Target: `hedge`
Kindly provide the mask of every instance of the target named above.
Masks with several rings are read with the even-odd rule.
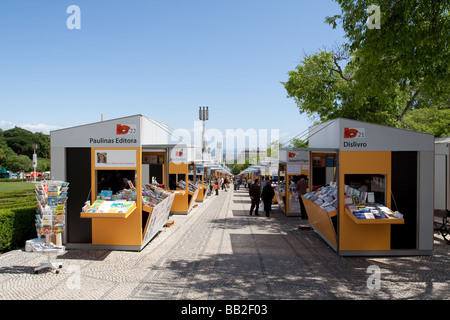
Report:
[[[4,192],[0,193],[0,209],[4,209],[20,207],[26,207],[31,206],[36,204],[36,197],[34,191],[26,190],[19,190],[21,191],[16,191]]]
[[[14,208],[0,209],[0,252],[4,252],[16,248],[24,246],[26,241],[36,237],[35,221],[36,205],[31,206],[25,206]]]

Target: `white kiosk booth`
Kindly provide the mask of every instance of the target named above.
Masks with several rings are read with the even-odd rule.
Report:
[[[324,167],[326,178],[327,161],[336,174],[330,175],[336,179],[323,186],[314,185],[314,176],[310,180],[310,192],[302,196],[310,225],[340,255],[346,256],[421,255],[431,255],[433,250],[434,170],[434,135],[339,118],[309,128],[309,148],[329,150],[329,155],[315,158],[310,150],[310,165],[313,170],[317,161],[317,167]]]
[[[139,251],[161,230],[168,220],[176,193],[168,191],[170,154],[176,145],[169,144],[168,125],[142,115],[135,115],[127,117],[104,121],[58,130],[51,131],[51,178],[70,182],[70,195],[67,201],[65,228],[63,242],[67,248],[95,248]]]
[[[436,230],[440,232],[449,245],[450,243],[450,166],[450,137],[446,137],[442,138],[436,138],[435,143],[435,179],[434,194],[435,224]]]

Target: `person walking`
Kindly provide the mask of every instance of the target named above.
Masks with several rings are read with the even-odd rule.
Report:
[[[228,184],[229,182],[227,177],[225,177],[223,181],[222,190],[225,189],[225,192],[227,192]]]
[[[301,196],[305,194],[307,190],[308,186],[308,180],[307,180],[305,175],[301,174],[300,178],[296,185],[296,189],[295,187],[297,193],[300,205],[301,213],[301,218],[303,219],[307,219],[306,211],[302,200]]]
[[[215,194],[218,195],[219,193],[218,194],[219,190],[219,184],[218,186],[219,183],[216,179],[215,181],[214,187],[215,191]]]
[[[269,217],[269,214],[271,210],[272,200],[275,194],[274,190],[271,184],[270,178],[266,178],[265,185],[263,188],[261,195],[261,198],[264,204],[264,210],[266,214],[266,217]]]
[[[254,183],[250,185],[249,192],[250,197],[251,199],[250,216],[252,215],[254,208],[255,210],[255,216],[259,216],[258,212],[261,194],[261,191],[260,186],[258,182],[258,179],[255,179]]]

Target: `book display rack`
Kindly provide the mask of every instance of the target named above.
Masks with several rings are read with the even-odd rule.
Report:
[[[63,264],[49,261],[51,256],[61,254],[65,252],[65,246],[62,245],[61,235],[64,229],[65,225],[66,204],[68,197],[69,182],[55,181],[51,181],[44,181],[36,185],[35,189],[37,202],[37,210],[35,223],[38,239],[31,245],[32,251],[47,255],[47,262],[42,264],[34,269],[34,272],[37,273],[41,270],[47,268],[53,269],[58,273],[60,267],[61,269]],[[45,235],[45,241],[38,241]]]

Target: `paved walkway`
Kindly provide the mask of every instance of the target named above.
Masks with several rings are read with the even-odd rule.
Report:
[[[37,299],[139,300],[143,299],[162,300],[254,300],[258,299],[293,300],[364,300],[373,299],[386,300],[409,299],[432,300],[450,300],[450,248],[436,232],[434,256],[393,257],[385,258],[355,257],[339,257],[313,230],[298,230],[301,218],[285,217],[275,204],[271,218],[248,216],[250,202],[246,188],[236,191],[230,189],[201,203],[186,216],[176,215],[172,217],[175,222],[172,227],[166,228],[140,252],[111,251],[107,250],[69,250],[55,260],[64,264],[59,275],[51,271],[34,274],[33,269],[47,258],[42,254],[14,250],[0,255],[0,300]],[[368,268],[374,265],[381,269],[379,288],[369,289],[367,283],[369,277]]]

